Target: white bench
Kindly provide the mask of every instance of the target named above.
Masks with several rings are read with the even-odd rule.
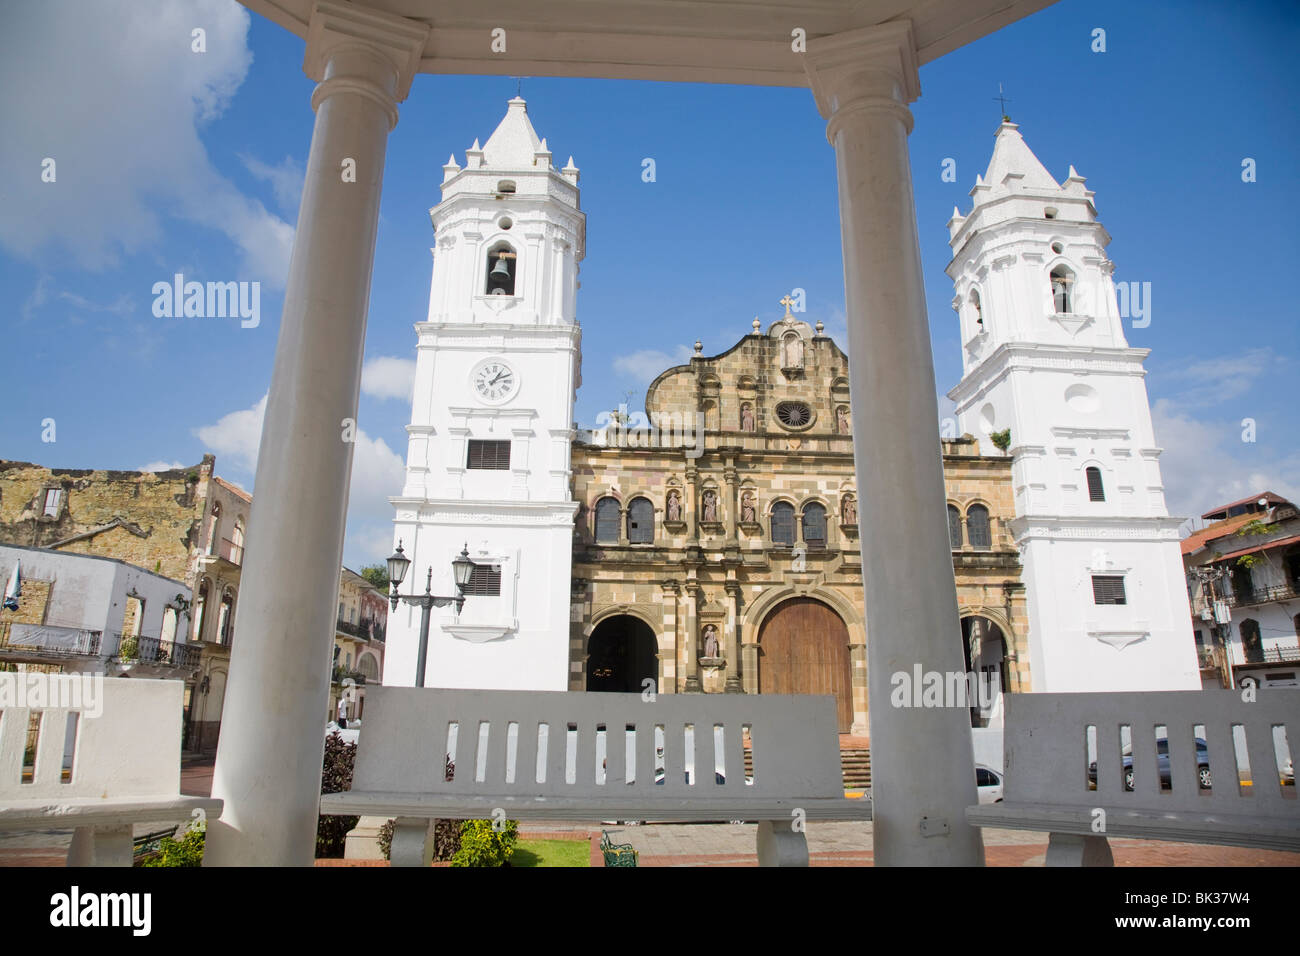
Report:
[[[196,810],[217,817],[223,801],[179,794],[184,687],[181,681],[6,673],[0,673],[0,830],[75,827],[67,858],[68,866],[131,866],[134,823],[188,821]],[[39,719],[34,768],[24,782],[24,758],[33,716]],[[15,702],[41,703],[32,693],[44,693],[43,702],[72,706],[14,706]],[[94,680],[103,695],[82,693]],[[43,678],[45,687],[37,692],[34,682]]]
[[[977,826],[1050,832],[1046,865],[1114,865],[1107,836],[1300,851],[1300,804],[1295,785],[1283,786],[1277,755],[1283,727],[1292,755],[1300,742],[1300,692],[1289,689],[1261,689],[1255,702],[1243,702],[1240,691],[1214,690],[1169,692],[1006,694],[1004,801],[966,809],[967,820]],[[1157,750],[1158,727],[1168,740],[1168,789],[1162,789]],[[1206,740],[1211,787],[1203,787],[1195,738]],[[1244,730],[1249,785],[1239,783],[1238,741]],[[1124,739],[1131,743],[1132,790],[1125,787]],[[1090,788],[1089,766],[1096,760],[1096,790]]]
[[[432,856],[431,821],[435,818],[569,821],[726,822],[757,821],[760,865],[808,865],[803,820],[870,820],[871,801],[844,798],[834,698],[826,696],[664,694],[649,702],[637,694],[454,690],[370,687],[351,791],[323,795],[320,813],[395,818],[391,855],[393,865],[428,865]],[[746,779],[743,731],[748,727],[753,763],[752,782]],[[454,764],[453,780],[446,780],[445,763],[449,755]]]

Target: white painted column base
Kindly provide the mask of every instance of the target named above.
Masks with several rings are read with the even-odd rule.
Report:
[[[791,822],[786,820],[774,821],[759,821],[757,835],[757,852],[760,867],[806,867],[810,864],[805,832],[791,830]]]
[[[133,862],[133,826],[128,824],[119,826],[81,827],[76,828],[68,853],[66,863],[68,867],[101,867],[112,866],[131,867]]]
[[[346,835],[344,859],[373,860],[380,860],[384,858],[379,843],[379,835],[388,818],[376,816],[362,816],[355,827]]]
[[[1087,835],[1051,833],[1044,866],[1055,867],[1105,867],[1114,866],[1113,856],[1106,837],[1098,835]]]

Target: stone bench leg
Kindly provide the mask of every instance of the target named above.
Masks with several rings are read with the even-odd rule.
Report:
[[[1099,835],[1087,835],[1050,833],[1045,866],[1079,867],[1084,866],[1114,866],[1114,860],[1106,837]]]
[[[68,851],[66,865],[70,867],[97,867],[110,866],[131,867],[133,862],[133,825],[120,826],[77,827]]]
[[[431,865],[434,851],[433,830],[434,821],[426,818],[396,818],[391,846],[390,863],[392,867],[427,867]]]
[[[759,821],[757,836],[757,850],[759,866],[806,867],[810,864],[805,833],[792,830],[790,820],[772,821]]]

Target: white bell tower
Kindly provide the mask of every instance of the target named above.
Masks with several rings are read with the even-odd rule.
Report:
[[[1073,167],[1059,185],[1025,144],[1015,124],[1005,120],[997,131],[993,159],[972,190],[973,210],[964,218],[956,209],[948,225],[953,258],[946,272],[954,282],[963,348],[963,379],[948,395],[956,402],[960,429],[979,437],[985,454],[995,454],[992,437],[1008,430],[1017,516],[1010,529],[1021,551],[1027,595],[1032,690],[1050,692],[1200,689],[1178,533],[1179,519],[1168,517],[1144,378],[1147,350],[1128,347],[1106,248],[1111,238],[1098,220],[1093,195]]]
[[[413,562],[400,591],[422,593],[431,566],[434,595],[455,595],[451,562],[466,544],[476,567],[461,614],[452,607],[432,610],[424,685],[428,687],[565,690],[568,686],[569,597],[573,523],[577,505],[571,497],[570,473],[573,409],[580,372],[580,331],[576,318],[578,271],[585,247],[585,217],[579,207],[578,170],[571,160],[557,171],[545,141],[539,139],[518,96],[483,148],[476,139],[461,168],[452,157],[444,168],[441,202],[430,211],[436,241],[428,318],[417,325],[417,368],[408,446],[406,482],[401,495],[390,499],[396,510],[394,539]],[[383,683],[414,685],[420,624],[420,611],[403,603],[390,617]]]

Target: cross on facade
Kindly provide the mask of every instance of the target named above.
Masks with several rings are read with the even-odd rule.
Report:
[[[790,309],[790,307],[795,301],[787,294],[778,302],[785,307],[785,313],[783,318],[788,320],[793,318]]]

